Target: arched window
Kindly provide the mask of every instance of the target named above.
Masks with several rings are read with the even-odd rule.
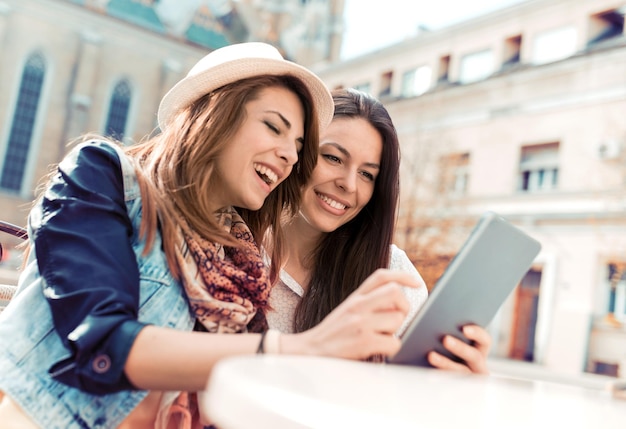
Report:
[[[115,85],[109,106],[109,110],[106,123],[105,134],[120,140],[124,137],[128,115],[131,96],[131,88],[129,83],[126,79],[122,79]]]
[[[43,56],[39,53],[34,53],[28,59],[23,70],[16,104],[11,126],[0,179],[0,188],[19,193],[21,190],[37,112],[40,100],[42,86],[46,70],[46,66]]]

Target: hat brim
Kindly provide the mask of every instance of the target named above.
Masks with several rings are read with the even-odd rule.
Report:
[[[330,124],[334,113],[334,104],[331,94],[322,80],[306,68],[290,61],[265,58],[241,58],[214,66],[210,70],[193,75],[189,75],[177,83],[162,99],[158,111],[158,123],[161,130],[165,129],[172,118],[179,110],[185,108],[198,98],[225,85],[244,79],[264,75],[290,75],[300,79],[310,92],[319,121],[320,132]]]

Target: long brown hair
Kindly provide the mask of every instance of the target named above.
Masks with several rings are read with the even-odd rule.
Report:
[[[142,195],[143,215],[140,234],[146,241],[146,249],[151,248],[157,228],[161,228],[165,252],[171,272],[178,277],[180,273],[175,256],[177,230],[174,213],[183,216],[194,230],[207,240],[236,247],[237,242],[220,228],[211,210],[212,186],[215,181],[215,162],[246,118],[245,104],[257,98],[261,90],[270,87],[283,87],[294,92],[302,103],[305,115],[304,134],[304,143],[292,172],[266,199],[260,210],[256,211],[239,208],[239,212],[250,228],[256,242],[260,243],[268,231],[272,231],[272,281],[277,278],[276,267],[280,266],[284,239],[279,216],[285,211],[295,214],[299,208],[301,187],[307,182],[317,161],[319,135],[318,120],[310,93],[299,79],[289,75],[281,76],[266,75],[234,82],[205,95],[180,112],[162,133],[128,148],[127,152],[135,161]]]
[[[380,169],[371,199],[356,217],[332,232],[325,234],[314,251],[312,275],[307,289],[295,313],[295,332],[301,332],[311,328],[319,323],[369,276],[377,269],[388,267],[390,260],[390,248],[392,244],[399,193],[399,175],[400,153],[399,143],[395,127],[385,107],[377,100],[368,94],[350,89],[333,90],[333,98],[335,105],[334,118],[362,118],[368,121],[381,135],[383,142]]]

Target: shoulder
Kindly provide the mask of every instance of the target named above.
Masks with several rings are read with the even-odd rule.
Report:
[[[405,251],[393,244],[390,246],[391,250],[390,263],[389,268],[394,269],[406,271],[417,271],[413,264],[410,260]]]
[[[75,146],[61,162],[61,167],[72,168],[94,164],[115,166],[120,167],[120,158],[119,154],[121,150],[115,143],[104,140],[94,140],[96,139],[83,142]]]
[[[419,309],[426,299],[428,295],[428,290],[419,272],[409,258],[405,251],[392,244],[391,247],[391,254],[390,269],[406,271],[412,273],[420,280],[421,284],[419,288],[403,288],[404,291],[411,305],[411,313],[415,313]]]
[[[103,140],[90,140],[81,143],[71,149],[59,164],[57,173],[52,179],[48,194],[49,197],[55,194],[89,195],[100,194],[111,196],[123,195],[123,176],[120,156],[123,152],[120,147],[116,148],[114,143]]]
[[[391,247],[391,256],[390,260],[389,269],[407,271],[415,274],[423,284],[424,282],[419,272],[414,265],[407,255],[405,251],[392,244]]]

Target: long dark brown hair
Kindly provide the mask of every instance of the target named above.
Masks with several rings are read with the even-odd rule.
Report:
[[[296,310],[294,326],[296,332],[302,332],[318,324],[371,274],[377,269],[389,267],[390,258],[390,248],[392,244],[399,193],[399,176],[400,154],[399,143],[395,127],[385,107],[377,100],[368,94],[351,89],[333,90],[333,98],[335,105],[334,118],[362,118],[368,121],[381,135],[383,143],[380,167],[380,172],[376,179],[372,196],[368,203],[357,216],[334,231],[324,235],[314,252],[312,273],[307,290]]]
[[[280,266],[284,240],[280,220],[281,212],[296,213],[299,206],[302,186],[307,182],[317,161],[319,140],[318,120],[311,96],[304,84],[293,76],[272,76],[268,75],[241,80],[220,88],[200,98],[178,114],[163,132],[128,148],[127,153],[135,160],[142,197],[143,213],[140,235],[146,239],[146,250],[153,242],[157,227],[161,227],[165,253],[171,270],[177,278],[181,272],[176,262],[175,251],[177,231],[175,212],[185,218],[191,227],[205,239],[225,245],[239,245],[232,237],[221,229],[211,209],[212,187],[215,182],[215,162],[223,151],[246,118],[246,104],[257,98],[262,90],[271,87],[283,87],[295,93],[302,103],[305,115],[304,134],[304,143],[292,172],[266,199],[261,209],[255,211],[239,208],[239,212],[250,228],[256,242],[260,243],[268,231],[272,231],[272,281],[277,278],[276,267]]]

